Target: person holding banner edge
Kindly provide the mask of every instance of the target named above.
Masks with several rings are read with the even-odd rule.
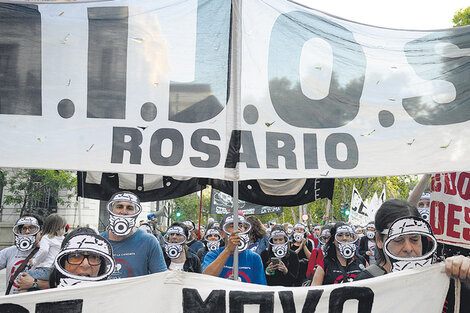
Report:
[[[377,212],[375,217],[376,233],[376,251],[377,263],[367,268],[359,275],[354,280],[361,280],[381,276],[391,272],[420,267],[431,264],[435,257],[435,253],[437,246],[437,242],[428,223],[422,218],[420,213],[414,205],[406,201],[399,199],[392,199],[383,203]],[[461,296],[461,312],[467,312],[470,307],[470,258],[460,255],[450,257],[445,259],[445,270],[447,275],[459,280],[464,283]],[[448,312],[454,301],[452,287],[449,290],[443,312]]]
[[[19,218],[12,230],[15,236],[15,245],[4,249],[0,251],[0,269],[6,268],[7,278],[6,284],[7,288],[7,294],[13,294],[18,293],[19,289],[17,282],[21,279],[30,282],[29,288],[33,285],[34,279],[28,274],[24,273],[21,267],[26,268],[28,262],[24,263],[25,259],[33,257],[36,252],[32,252],[35,250],[36,237],[40,230],[43,224],[42,218],[34,214],[26,214]],[[48,287],[47,281],[42,281],[36,280],[37,287],[43,289]],[[27,290],[28,288],[23,289]]]
[[[203,263],[203,274],[224,278],[232,279],[233,275],[233,253],[238,246],[239,254],[239,279],[243,282],[254,283],[263,285],[267,284],[261,257],[251,250],[247,250],[249,242],[249,233],[251,226],[247,219],[242,215],[238,214],[238,229],[234,230],[234,218],[233,213],[229,213],[224,217],[220,223],[222,229],[221,234],[225,241],[225,246],[213,251],[209,251],[204,258]]]
[[[115,264],[111,245],[107,240],[100,236],[92,229],[88,227],[79,227],[66,236],[61,246],[61,250],[55,259],[54,264],[54,268],[49,278],[49,283],[51,288],[72,286],[83,283],[107,280],[114,270]]]

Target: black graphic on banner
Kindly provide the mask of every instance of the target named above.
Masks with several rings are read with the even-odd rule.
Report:
[[[204,179],[192,178],[185,180],[179,180],[171,177],[154,175],[128,174],[109,173],[87,172],[77,172],[77,182],[78,196],[86,198],[108,201],[114,193],[125,190],[134,192],[139,198],[143,202],[165,200],[179,197],[196,192],[204,188],[206,184]]]
[[[0,10],[0,114],[9,114],[42,116],[42,88],[41,79],[42,72],[41,25],[41,16],[36,5],[19,5],[0,3]]]
[[[334,190],[334,179],[296,179],[282,180],[267,179],[263,180],[248,180],[239,182],[239,199],[255,204],[274,206],[296,206],[312,202],[324,198],[332,199]],[[230,181],[212,179],[209,182],[213,187],[229,195],[233,195],[233,183]]]
[[[194,82],[188,83],[179,83],[174,81],[170,81],[169,112],[169,120],[187,123],[193,123],[206,121],[214,117],[224,109],[228,98],[229,90],[229,36],[231,16],[231,1],[198,1],[197,11],[197,27]]]
[[[228,213],[232,212],[233,206],[233,198],[229,195],[216,189],[212,189],[213,196],[211,198],[210,213],[224,215]],[[243,200],[238,200],[238,207],[240,211],[243,211],[244,215],[250,215],[254,214],[258,215],[263,214],[278,213],[282,213],[283,208],[279,206],[265,206],[257,204],[253,204]]]
[[[359,110],[359,103],[364,83],[366,68],[366,58],[362,47],[355,39],[353,33],[340,25],[324,18],[300,11],[296,11],[280,15],[273,26],[270,40],[268,69],[269,89],[272,102],[277,113],[286,123],[298,127],[317,129],[322,128],[334,128],[346,125],[355,118]],[[332,73],[330,83],[329,93],[324,99],[314,100],[305,96],[300,87],[300,60],[304,44],[315,37],[326,41],[331,46],[333,55]],[[346,50],[342,41],[338,41],[338,38],[343,38],[349,43]],[[346,67],[342,63],[346,58],[349,62]],[[355,88],[348,88],[348,85],[354,82]]]
[[[124,119],[126,108],[127,45],[128,31],[128,7],[99,7],[97,8],[88,8],[89,30],[88,53],[88,104],[87,117],[92,118],[101,118]]]
[[[464,122],[470,120],[470,91],[468,87],[468,82],[470,78],[470,56],[466,53],[460,52],[459,49],[466,49],[470,48],[470,34],[467,28],[455,28],[450,31],[439,31],[407,43],[404,48],[408,63],[412,66],[414,70],[420,78],[431,81],[436,80],[440,80],[452,83],[455,88],[456,97],[453,101],[446,103],[437,103],[434,99],[432,94],[424,96],[419,96],[403,99],[403,106],[407,113],[417,122],[424,125],[446,125]],[[442,48],[440,54],[436,52],[436,47],[440,44]]]
[[[63,312],[72,313],[82,313],[83,299],[74,299],[72,300],[59,301],[51,302],[46,302],[36,303],[36,305],[34,313],[65,313]],[[20,305],[11,303],[0,304],[0,312],[5,313],[30,313],[30,311]]]

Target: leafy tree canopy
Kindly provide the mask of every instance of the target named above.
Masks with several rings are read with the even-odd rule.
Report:
[[[470,7],[468,7],[464,9],[461,9],[455,13],[454,17],[453,17],[452,21],[455,27],[460,26],[470,25]]]
[[[33,212],[45,216],[51,213],[51,209],[56,209],[58,205],[69,205],[73,196],[76,195],[76,185],[77,183],[75,173],[70,171],[54,170],[20,169],[12,169],[7,171],[3,169],[0,172],[0,181],[3,177],[4,186],[7,191],[4,198],[4,205],[11,205],[21,208],[21,214],[28,212]]]

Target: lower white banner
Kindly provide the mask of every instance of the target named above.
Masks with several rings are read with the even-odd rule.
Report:
[[[107,281],[60,289],[47,290],[0,297],[0,312],[18,313],[22,312],[75,313],[108,312],[112,313],[149,312],[219,313],[223,312],[238,313],[322,312],[339,313],[365,312],[441,313],[449,284],[449,279],[444,272],[442,263],[416,270],[410,270],[361,281],[343,284],[317,287],[271,287],[237,282],[200,274],[172,271],[134,278]]]

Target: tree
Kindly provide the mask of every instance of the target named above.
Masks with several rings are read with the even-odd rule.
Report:
[[[199,220],[200,204],[200,192],[196,192],[191,194],[178,198],[173,199],[174,206],[173,207],[173,212],[176,212],[176,208],[179,207],[181,211],[180,221],[190,220],[194,221],[197,226]],[[202,201],[202,224],[207,224],[207,217],[209,213],[210,203],[210,192],[205,191],[209,189],[205,189],[203,192]],[[178,219],[175,214],[172,214],[170,217],[173,223]]]
[[[36,213],[45,217],[57,209],[57,205],[69,205],[73,196],[76,195],[76,188],[77,182],[74,172],[57,170],[16,169],[7,171],[3,170],[2,173],[8,173],[5,177],[4,181],[7,192],[4,199],[4,205],[13,205],[21,208],[21,216],[25,213]]]
[[[412,176],[393,176],[391,177],[346,178],[335,179],[335,186],[330,210],[329,221],[333,220],[338,221],[344,221],[348,218],[343,214],[341,207],[341,203],[351,204],[352,188],[354,185],[364,199],[370,199],[376,191],[379,196],[385,186],[387,199],[396,198],[407,199],[410,191],[417,181],[417,178]],[[258,216],[263,223],[270,221],[282,222],[294,224],[298,222],[299,218],[298,214],[299,210],[298,207],[284,207],[284,214],[269,214]],[[310,218],[308,222],[323,223],[327,205],[327,199],[321,199],[307,204],[307,213]]]
[[[470,7],[465,8],[467,9],[461,9],[455,13],[454,17],[453,17],[452,21],[455,27],[460,26],[470,25]]]

